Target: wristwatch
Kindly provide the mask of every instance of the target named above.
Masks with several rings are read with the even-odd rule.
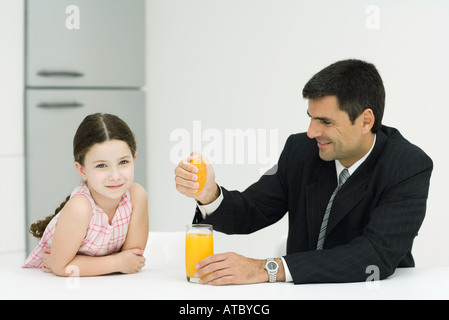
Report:
[[[272,283],[276,282],[277,272],[278,274],[279,267],[278,263],[272,258],[268,258],[267,260],[266,258],[266,263],[264,269],[268,272],[269,276],[269,282]]]

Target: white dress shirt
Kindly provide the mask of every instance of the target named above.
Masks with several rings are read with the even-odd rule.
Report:
[[[217,199],[211,203],[206,205],[200,205],[197,201],[197,205],[202,215],[203,219],[208,215],[212,214],[220,205],[223,200],[223,194],[220,186],[217,184],[219,187],[220,193]],[[354,163],[351,167],[347,168],[349,175],[350,177],[356,170],[367,158],[371,152],[375,144],[376,140],[376,134],[374,138],[373,144],[368,152],[360,159]],[[290,274],[288,266],[283,257],[281,257],[282,262],[284,267],[286,282],[290,282],[293,281],[291,274]],[[338,178],[340,174],[345,168],[339,160],[335,160],[336,172],[337,186],[338,184]]]

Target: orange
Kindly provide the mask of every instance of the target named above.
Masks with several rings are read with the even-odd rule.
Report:
[[[198,182],[199,183],[199,187],[197,193],[196,191],[197,194],[201,192],[202,188],[203,188],[206,181],[206,166],[204,162],[203,162],[201,158],[196,158],[190,161],[190,163],[194,165],[198,168],[198,172],[196,173],[198,177],[197,183]]]

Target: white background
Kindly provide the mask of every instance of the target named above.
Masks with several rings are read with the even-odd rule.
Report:
[[[194,210],[194,201],[177,193],[175,189],[173,169],[177,165],[170,160],[170,151],[177,143],[170,140],[171,132],[181,128],[193,134],[193,121],[201,121],[202,130],[219,130],[223,136],[226,129],[278,129],[278,155],[290,133],[305,132],[308,127],[307,100],[302,99],[302,88],[312,75],[337,60],[352,58],[366,60],[376,65],[383,79],[386,90],[386,105],[383,123],[397,128],[408,140],[422,148],[435,161],[428,202],[427,216],[414,245],[414,253],[417,266],[449,266],[449,209],[443,204],[447,197],[449,174],[449,144],[446,140],[449,117],[447,93],[449,84],[449,2],[445,0],[419,1],[352,1],[246,0],[148,0],[147,5],[147,58],[149,185],[150,230],[169,231],[183,230],[185,225],[191,222]],[[259,165],[235,164],[214,165],[217,182],[229,189],[243,190],[259,178]],[[240,252],[254,256],[270,254],[273,245],[287,229],[287,222],[284,218],[276,225],[248,237],[238,237]]]

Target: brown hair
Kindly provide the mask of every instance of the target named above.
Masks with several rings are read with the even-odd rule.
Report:
[[[85,156],[93,145],[114,139],[126,142],[131,150],[133,157],[136,155],[137,147],[134,135],[127,124],[117,116],[105,113],[97,113],[86,116],[79,126],[75,134],[73,141],[73,150],[74,160],[82,165],[84,165]],[[69,200],[70,198],[70,194],[55,211],[53,215],[47,216],[44,220],[39,220],[31,225],[29,231],[32,235],[39,239],[43,236],[46,227],[49,223],[62,209]]]
[[[375,119],[374,126],[370,129],[374,133],[381,129],[385,103],[385,90],[381,76],[374,65],[370,63],[360,60],[350,59],[336,62],[320,71],[311,78],[303,88],[303,97],[307,99],[312,99],[321,98],[325,96],[335,95],[338,100],[339,108],[347,113],[352,123],[361,115],[364,110],[370,108],[373,112]]]

